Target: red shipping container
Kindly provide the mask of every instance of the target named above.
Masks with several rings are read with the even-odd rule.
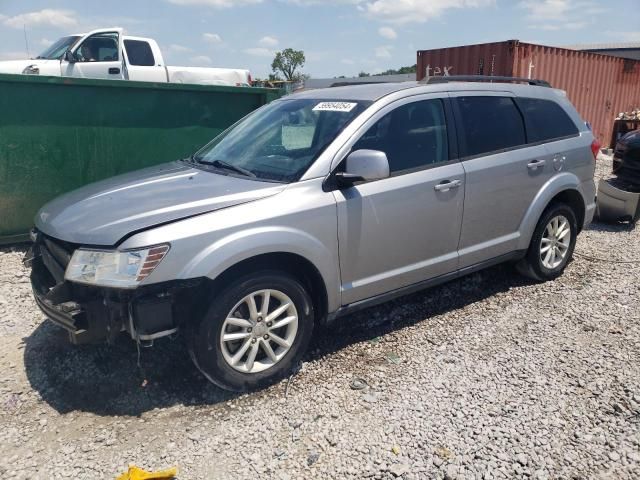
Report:
[[[511,76],[546,80],[555,88],[564,90],[583,118],[591,124],[596,138],[604,145],[609,145],[612,133],[613,123],[619,112],[630,111],[640,106],[640,61],[581,51],[524,43],[517,40],[510,41],[417,51],[417,79],[421,80],[426,76],[457,75]]]

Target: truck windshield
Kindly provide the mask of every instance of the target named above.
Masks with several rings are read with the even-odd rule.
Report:
[[[66,36],[68,37],[63,37],[58,40],[37,57],[37,59],[61,59],[65,52],[75,44],[75,43],[81,36]]]
[[[192,157],[195,162],[212,166],[225,173],[250,177],[263,180],[287,183],[297,181],[322,152],[350,122],[372,103],[370,102],[343,100],[301,99],[278,100],[256,111],[219,136]]]

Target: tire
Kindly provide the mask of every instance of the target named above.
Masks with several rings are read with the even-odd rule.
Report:
[[[578,230],[576,215],[568,205],[561,203],[552,203],[543,213],[536,227],[528,250],[525,258],[517,264],[517,269],[522,274],[539,282],[554,280],[562,274],[571,258],[575,247]],[[557,231],[560,236],[568,226],[569,230],[560,240],[554,232],[554,223],[555,219],[559,219]],[[543,253],[542,248],[549,248]],[[566,222],[566,227],[560,228]],[[569,236],[568,240],[564,239]]]
[[[187,329],[187,339],[190,356],[199,370],[213,383],[224,389],[241,392],[263,388],[283,378],[298,364],[310,341],[314,325],[314,313],[312,301],[304,286],[292,276],[283,272],[266,270],[245,275],[232,282],[217,294],[203,317]],[[265,318],[263,308],[266,291],[268,293],[268,312]],[[251,296],[255,308],[251,308]]]

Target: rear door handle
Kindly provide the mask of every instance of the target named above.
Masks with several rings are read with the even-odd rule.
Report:
[[[108,69],[108,73],[111,74],[120,74],[120,68],[116,67],[112,67]]]
[[[460,187],[462,185],[462,181],[457,179],[455,180],[446,180],[434,186],[434,190],[441,192],[446,192],[452,189]]]
[[[534,160],[527,164],[527,167],[532,170],[536,170],[538,167],[542,167],[546,164],[546,160]]]

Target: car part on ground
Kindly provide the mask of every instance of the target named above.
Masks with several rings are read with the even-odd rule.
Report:
[[[640,191],[637,185],[624,182],[616,178],[611,178],[607,179],[601,179],[598,184],[597,211],[597,216],[600,221],[612,223],[628,221],[634,223],[640,218]]]
[[[598,185],[597,212],[598,217],[601,221],[612,222],[628,221],[634,223],[640,218],[640,129],[628,133],[619,140],[614,151],[612,172],[613,177],[600,180]]]

